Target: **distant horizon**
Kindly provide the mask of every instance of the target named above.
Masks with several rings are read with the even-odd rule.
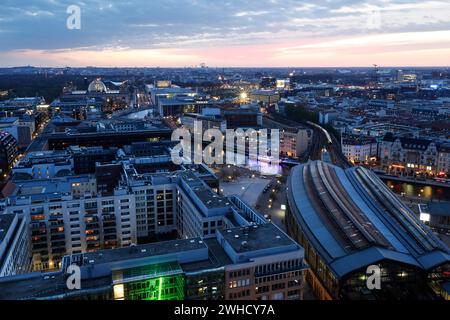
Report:
[[[67,66],[76,67],[95,66],[130,68],[130,64],[139,67],[183,68],[204,63],[212,67],[223,67],[274,68],[286,66],[298,66],[324,68],[369,67],[375,64],[382,66],[417,67],[450,66],[450,1],[444,0],[263,0],[249,2],[240,0],[221,2],[206,0],[149,1],[143,0],[132,0],[120,3],[103,0],[75,3],[71,0],[29,0],[25,1],[6,1],[0,13],[0,66],[9,67],[29,64],[48,67]]]
[[[1,69],[30,68],[51,69],[49,68],[60,69],[68,68],[75,69],[98,68],[135,69],[139,68],[156,69],[158,68],[163,69],[175,69],[202,68],[202,66],[130,66],[105,66],[97,65],[75,66],[43,66],[33,65],[28,65],[0,66]],[[212,69],[373,69],[375,65],[355,66],[284,66],[211,66],[207,65],[203,68]],[[436,68],[441,69],[450,68],[450,64],[448,65],[416,65],[418,66],[410,65],[389,65],[385,66],[381,65],[377,65],[377,68],[381,69],[402,68],[408,69],[413,68],[423,69],[428,68]]]
[[[445,0],[263,0],[248,2],[237,0],[222,2],[203,0],[152,1],[134,0],[113,3],[108,0],[98,0],[86,2],[75,2],[71,0],[30,0],[25,1],[6,1],[0,13],[0,67],[10,67],[24,65],[74,67],[97,66],[105,68],[130,68],[130,64],[138,68],[183,68],[204,63],[214,68],[278,68],[286,66],[304,66],[299,68],[332,68],[369,67],[373,65],[407,67],[437,67],[450,66],[450,2]]]

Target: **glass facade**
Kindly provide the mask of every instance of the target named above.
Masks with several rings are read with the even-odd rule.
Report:
[[[174,262],[154,264],[141,267],[117,271],[113,273],[113,291],[115,300],[184,300],[184,275],[178,263]]]

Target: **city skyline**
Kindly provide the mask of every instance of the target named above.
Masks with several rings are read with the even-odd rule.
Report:
[[[128,4],[112,3],[108,1],[91,1],[87,3],[76,1],[37,0],[33,1],[6,1],[0,14],[0,66],[7,67],[26,65],[49,67],[81,67],[92,65],[107,67],[179,67],[194,66],[204,63],[211,67],[360,67],[376,64],[383,66],[450,66],[450,18],[446,14],[450,8],[450,3],[443,1],[314,1],[288,1],[268,0],[249,4],[242,1],[231,1],[219,4],[212,1],[195,0],[142,3],[138,0]],[[71,30],[67,28],[67,8],[72,5],[80,7],[80,29]]]
[[[303,308],[307,300],[382,301],[450,301],[450,16],[450,0],[149,0],[3,0],[0,12],[0,300],[75,300],[79,303],[95,303],[100,300],[148,301],[159,314],[207,318],[219,315],[292,317],[289,307]]]

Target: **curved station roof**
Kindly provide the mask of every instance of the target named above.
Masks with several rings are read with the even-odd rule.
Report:
[[[308,241],[339,278],[352,272],[383,260],[389,260],[410,265],[425,270],[450,262],[450,249],[435,236],[429,228],[417,219],[412,211],[402,203],[390,189],[371,171],[362,167],[353,167],[345,170],[333,165],[320,161],[312,161],[295,167],[291,171],[287,192],[290,211],[295,217]]]

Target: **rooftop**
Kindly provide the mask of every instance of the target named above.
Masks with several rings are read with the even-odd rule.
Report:
[[[82,264],[83,266],[87,265],[109,263],[149,257],[155,256],[168,255],[196,250],[206,249],[207,248],[204,242],[199,238],[195,238],[189,239],[168,241],[148,244],[120,248],[82,254]]]
[[[0,214],[0,243],[2,242],[6,235],[15,218],[15,214]]]
[[[272,223],[265,223],[267,224],[254,225],[246,227],[241,227],[219,231],[222,235],[236,253],[242,253],[280,247],[289,246],[293,244],[293,240]]]
[[[421,223],[410,209],[404,205],[374,173],[362,167],[355,167],[344,170],[336,166],[319,161],[313,161],[293,168],[289,177],[288,198],[290,209],[308,239],[324,260],[328,262],[338,276],[343,276],[348,273],[384,259],[388,259],[427,270],[450,261],[450,249],[436,237],[428,227]]]

